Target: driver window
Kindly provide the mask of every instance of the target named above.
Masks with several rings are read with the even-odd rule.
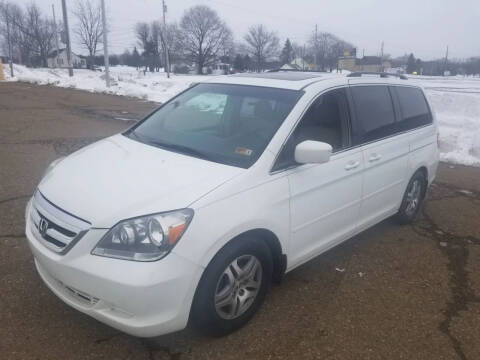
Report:
[[[330,144],[335,152],[342,150],[349,146],[349,138],[348,121],[349,117],[347,100],[344,89],[339,89],[328,92],[317,98],[307,111],[291,135],[284,147],[280,155],[274,170],[279,170],[294,165],[294,152],[296,145],[304,141],[309,140],[324,142]]]

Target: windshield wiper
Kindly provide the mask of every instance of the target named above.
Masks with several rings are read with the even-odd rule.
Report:
[[[173,151],[192,156],[206,160],[212,161],[210,156],[198,150],[191,148],[187,146],[171,143],[156,141],[152,140],[148,140],[147,143],[148,143],[155,146],[169,150],[173,150]]]

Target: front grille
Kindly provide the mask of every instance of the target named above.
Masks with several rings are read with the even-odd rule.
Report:
[[[37,239],[48,248],[58,253],[64,254],[87,232],[91,225],[89,222],[70,214],[54,205],[49,201],[37,190],[35,193],[30,211],[31,229]]]

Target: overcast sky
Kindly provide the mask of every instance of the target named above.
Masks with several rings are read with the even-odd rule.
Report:
[[[168,7],[167,21],[179,21],[185,10],[193,5],[204,4],[214,8],[232,30],[237,41],[241,41],[249,26],[260,22],[277,32],[281,39],[282,45],[287,37],[300,44],[305,43],[317,23],[319,31],[330,32],[354,44],[358,49],[358,54],[374,55],[379,54],[382,40],[385,44],[385,52],[395,57],[410,52],[425,60],[443,57],[448,44],[451,58],[463,58],[480,55],[480,0],[328,0],[165,0]],[[153,21],[161,18],[161,0],[105,0],[111,29],[110,35],[111,53],[121,53],[126,48],[132,48],[136,43],[133,30],[134,24],[139,21]],[[61,19],[61,0],[34,0],[45,11],[51,14],[51,4],[55,4],[57,19]],[[66,0],[70,12],[76,0]],[[20,4],[28,4],[33,0],[14,0]],[[74,17],[70,14],[70,26],[74,26]],[[76,44],[74,50],[82,52]]]

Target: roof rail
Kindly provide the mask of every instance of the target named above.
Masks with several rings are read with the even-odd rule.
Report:
[[[274,68],[276,69],[271,69],[264,71],[267,72],[311,72],[320,73],[320,71],[311,70],[303,69],[305,70],[299,69],[288,69]]]
[[[397,77],[403,80],[408,80],[408,77],[402,74],[395,74],[383,72],[353,72],[349,74],[348,73],[347,77],[360,77],[363,75],[378,75],[382,78],[393,77]]]

